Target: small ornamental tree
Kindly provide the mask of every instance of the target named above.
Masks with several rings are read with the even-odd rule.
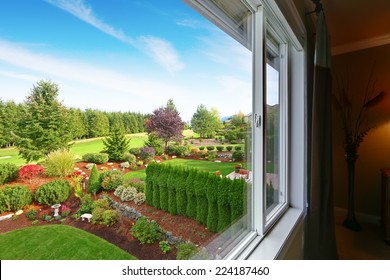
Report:
[[[161,107],[153,111],[153,113],[146,123],[146,128],[148,133],[154,133],[164,141],[164,150],[167,151],[168,142],[172,140],[176,141],[180,141],[182,138],[182,132],[184,128],[184,123],[181,118],[179,113],[172,104],[168,103],[166,107]]]
[[[28,179],[31,184],[31,179],[35,176],[41,174],[45,172],[44,168],[42,166],[35,164],[27,164],[29,165],[24,165],[19,171],[19,177],[22,178]]]
[[[109,159],[114,161],[118,161],[122,160],[125,153],[129,150],[130,146],[130,141],[119,128],[120,127],[115,127],[112,132],[110,136],[102,140],[106,151],[109,156]]]
[[[88,192],[96,195],[96,194],[100,189],[101,188],[100,183],[100,175],[97,169],[96,165],[94,165],[91,171],[90,177],[88,181]]]

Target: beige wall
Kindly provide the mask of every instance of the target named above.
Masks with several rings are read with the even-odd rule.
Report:
[[[372,48],[347,54],[339,55],[333,57],[333,73],[339,80],[348,81],[351,92],[355,103],[361,100],[363,94],[364,94],[371,70],[373,69],[376,93],[383,90],[388,93],[384,101],[370,111],[370,115],[374,128],[369,131],[359,149],[359,158],[356,165],[355,190],[355,206],[356,212],[376,216],[380,216],[380,169],[384,167],[390,167],[390,45]],[[347,208],[347,170],[344,158],[343,145],[343,137],[342,130],[338,113],[333,108],[333,151],[334,189],[335,187],[334,199],[336,207]],[[337,87],[337,83],[334,79],[333,84],[334,93]]]

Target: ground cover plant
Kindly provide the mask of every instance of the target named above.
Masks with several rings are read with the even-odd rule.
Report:
[[[48,226],[30,227],[9,232],[0,235],[0,259],[5,260],[133,260],[135,257],[103,239],[92,234],[76,228],[64,225],[46,225]]]

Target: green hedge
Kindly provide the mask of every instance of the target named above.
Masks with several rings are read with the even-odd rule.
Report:
[[[2,213],[8,211],[17,211],[30,204],[32,200],[32,196],[29,188],[25,186],[15,185],[17,186],[4,186],[6,187],[0,189],[0,213]]]
[[[19,168],[15,164],[11,163],[2,163],[4,164],[0,164],[0,185],[10,182],[16,179],[17,179],[18,175]]]
[[[37,188],[34,194],[34,198],[39,204],[51,206],[51,205],[61,203],[65,201],[69,196],[71,192],[71,187],[68,181],[62,180],[54,180],[54,181],[44,184]]]
[[[245,181],[241,179],[231,180],[227,178],[221,178],[212,173],[202,171],[164,164],[150,163],[146,170],[146,203],[155,207],[173,214],[178,214],[189,217],[206,226],[210,231],[215,232],[224,230],[242,216],[244,212],[246,185]]]

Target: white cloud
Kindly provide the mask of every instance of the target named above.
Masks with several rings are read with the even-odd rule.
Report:
[[[127,44],[137,48],[152,58],[155,62],[159,64],[169,72],[171,73],[179,71],[184,68],[184,63],[180,61],[179,55],[172,44],[166,40],[151,36],[145,36],[135,39],[126,35],[123,31],[119,30],[99,19],[94,14],[91,8],[86,5],[83,0],[45,0],[49,3],[73,15],[83,21],[93,26],[103,32]]]
[[[156,37],[149,36],[147,37],[145,36],[140,38],[141,45],[145,46],[142,47],[143,51],[151,57],[171,73],[176,72],[182,70],[185,66],[180,60],[179,56],[170,42]]]

